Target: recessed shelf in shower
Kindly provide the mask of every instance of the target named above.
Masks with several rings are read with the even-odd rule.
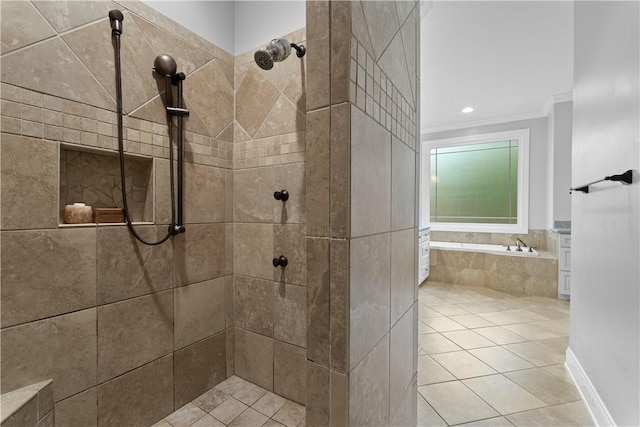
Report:
[[[64,224],[63,216],[65,205],[81,202],[94,208],[107,208],[122,207],[121,187],[119,171],[119,160],[116,152],[88,147],[62,143],[59,152],[59,227],[95,226],[95,223],[85,224]],[[131,154],[127,154],[125,160],[126,173],[130,178],[127,182],[127,196],[130,200],[129,207],[132,222],[154,224],[154,161],[152,157]]]

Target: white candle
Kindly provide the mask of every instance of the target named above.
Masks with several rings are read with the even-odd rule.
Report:
[[[83,203],[75,203],[72,205],[66,205],[64,215],[64,222],[69,224],[92,223],[92,210],[91,206],[87,206]]]

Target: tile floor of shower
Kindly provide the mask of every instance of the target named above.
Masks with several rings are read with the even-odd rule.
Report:
[[[419,291],[418,426],[470,425],[481,426],[591,426],[593,422],[569,373],[564,364],[569,332],[569,302],[541,297],[518,297],[481,287],[473,287],[432,282],[424,282]]]
[[[151,427],[219,427],[226,426],[249,427],[296,427],[305,425],[305,407],[266,390],[237,376],[232,376],[173,413],[156,423]]]

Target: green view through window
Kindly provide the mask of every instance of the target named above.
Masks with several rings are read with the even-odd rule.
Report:
[[[513,224],[517,224],[518,140],[508,140],[430,149],[431,174],[430,209],[430,222]]]
[[[521,233],[528,233],[529,195],[529,129],[518,129],[495,133],[470,135],[431,140],[424,137],[421,146],[421,224],[430,225],[435,231],[447,231]]]

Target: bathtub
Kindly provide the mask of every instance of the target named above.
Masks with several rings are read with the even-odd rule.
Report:
[[[491,244],[462,243],[448,242],[444,242],[430,241],[430,249],[439,250],[461,251],[466,252],[475,252],[496,254],[512,256],[537,257],[540,254],[534,249],[530,253],[528,248],[524,246],[522,252],[515,251],[516,246],[511,246],[511,250],[508,252],[506,246]]]

